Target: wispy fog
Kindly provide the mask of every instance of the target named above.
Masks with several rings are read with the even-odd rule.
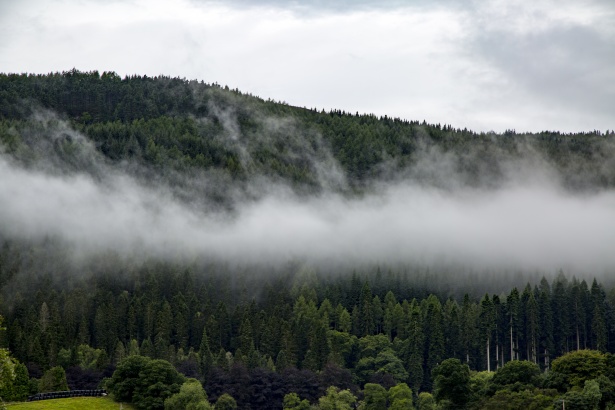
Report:
[[[77,167],[62,171],[62,163],[42,157],[34,165],[18,161],[6,154],[0,154],[0,223],[3,237],[31,240],[56,239],[71,246],[79,258],[108,250],[128,256],[172,258],[209,258],[228,263],[280,263],[300,261],[317,264],[353,265],[366,263],[440,265],[459,265],[479,269],[565,270],[598,275],[615,270],[615,191],[575,193],[562,189],[550,170],[534,162],[508,163],[509,173],[500,184],[486,188],[455,184],[444,186],[425,183],[424,175],[438,174],[438,180],[454,180],[449,161],[437,159],[432,152],[430,161],[416,161],[423,168],[389,183],[378,183],[356,196],[325,190],[314,196],[296,195],[291,188],[262,179],[254,179],[252,189],[261,195],[236,196],[231,211],[212,208],[180,196],[165,182],[148,182],[127,173],[128,166],[113,166],[105,162],[85,139],[72,131],[71,138],[91,164],[86,172]],[[221,183],[203,174],[185,187]]]

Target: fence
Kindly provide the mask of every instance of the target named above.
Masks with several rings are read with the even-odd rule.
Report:
[[[104,396],[107,394],[105,389],[97,389],[95,390],[76,390],[55,392],[41,393],[36,394],[28,397],[28,401],[35,401],[53,399],[63,398],[78,397],[93,397]]]

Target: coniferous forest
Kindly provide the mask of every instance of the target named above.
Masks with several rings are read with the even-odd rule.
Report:
[[[392,231],[346,230],[350,235],[303,242],[306,250],[286,244],[303,226],[248,213],[265,203],[274,215],[285,202],[364,209],[359,205],[410,181],[422,192],[486,194],[539,179],[567,197],[609,195],[615,187],[615,132],[564,134],[556,131],[479,133],[442,124],[292,106],[214,84],[169,77],[119,76],[114,73],[72,71],[42,75],[0,74],[0,188],[0,313],[3,318],[0,395],[4,401],[20,401],[37,392],[105,388],[116,399],[144,409],[228,408],[251,409],[560,409],[615,409],[615,292],[612,268],[592,260],[586,265],[539,263],[542,249],[531,263],[451,259],[423,258]],[[265,224],[262,237],[235,226]],[[383,236],[363,244],[357,237]],[[380,242],[384,249],[369,253]]]

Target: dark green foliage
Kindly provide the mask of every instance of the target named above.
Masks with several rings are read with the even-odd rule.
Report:
[[[418,400],[417,404],[418,410],[435,410],[436,408],[436,402],[432,394],[425,392],[423,392],[418,395]]]
[[[0,390],[0,397],[5,401],[24,401],[30,394],[30,381],[28,371],[25,365],[17,363],[14,368],[15,377],[10,382],[5,384]]]
[[[543,277],[540,284],[540,292],[538,300],[539,312],[539,325],[540,330],[539,343],[539,357],[541,358],[540,363],[541,368],[544,369],[548,367],[552,356],[554,352],[553,317],[553,313],[551,305],[551,294],[550,287],[546,279]]]
[[[606,372],[606,356],[600,352],[591,350],[581,350],[579,351],[571,352],[554,360],[552,368],[554,374],[562,376],[563,385],[555,386],[554,387],[562,388],[583,387],[586,381],[598,378]]]
[[[310,410],[310,405],[308,401],[304,399],[302,401],[296,393],[289,393],[284,396],[284,400],[283,407],[284,410]]]
[[[117,367],[111,378],[106,382],[106,388],[116,401],[121,401],[132,402],[136,390],[139,382],[140,373],[151,360],[147,357],[135,355],[136,356],[130,356],[120,363]]]
[[[540,370],[537,364],[527,361],[510,361],[501,368],[496,371],[491,382],[493,391],[506,389],[513,391],[521,391],[527,389],[532,389],[540,386]]]
[[[470,371],[467,365],[462,363],[456,358],[445,360],[434,368],[433,372],[434,382],[434,397],[438,402],[443,401],[450,401],[454,407],[463,408],[470,398],[470,389],[469,385],[470,379]]]
[[[495,393],[495,395],[482,402],[480,408],[486,410],[516,410],[520,409],[535,410],[544,410],[552,408],[554,401],[554,396],[539,391],[527,390],[523,390],[515,392],[508,390],[502,390]],[[561,401],[558,406],[557,401],[553,409],[561,409]],[[568,408],[568,402],[565,407]]]
[[[363,408],[366,410],[376,410],[383,409],[387,408],[387,390],[379,384],[368,383],[364,385],[363,396],[364,396],[363,403]]]
[[[155,360],[142,356],[130,356],[119,364],[112,377],[107,383],[106,387],[116,400],[132,402],[137,408],[148,409],[164,409],[164,400],[178,393],[185,379],[169,362],[162,360]]]
[[[356,401],[356,397],[348,390],[341,390],[336,387],[332,386],[327,388],[326,395],[322,396],[318,401],[319,407],[322,410],[350,410],[353,408]]]
[[[422,307],[424,317],[423,321],[424,325],[424,329],[423,333],[425,337],[425,354],[424,369],[427,377],[424,378],[423,384],[428,390],[431,386],[429,375],[433,374],[435,367],[441,362],[444,357],[444,327],[442,311],[440,302],[435,295],[430,295],[424,302],[425,307]]]
[[[560,356],[568,352],[568,339],[570,336],[570,312],[569,310],[571,305],[569,295],[567,288],[569,285],[566,278],[561,274],[560,274],[552,287],[552,311],[558,313],[554,315],[554,321],[553,325],[555,346],[554,345],[555,352],[554,356]]]
[[[143,367],[139,374],[139,379],[135,389],[132,402],[137,408],[146,409],[164,409],[164,400],[179,392],[181,385],[185,382],[185,377],[177,372],[177,371],[168,361],[156,359],[152,360]]]
[[[388,400],[390,404],[390,410],[410,410],[414,409],[413,404],[413,400],[412,391],[406,383],[400,383],[395,386],[390,388],[388,392]]]
[[[188,333],[199,331],[199,337],[188,336],[185,350],[172,323],[165,344],[164,352],[182,372],[192,377],[210,379],[206,374],[235,371],[233,360],[243,343],[252,353],[240,353],[250,381],[254,371],[268,367],[271,376],[263,376],[260,382],[242,382],[247,387],[228,390],[241,407],[253,393],[248,388],[277,395],[281,407],[285,385],[278,377],[300,365],[313,376],[301,376],[311,381],[300,396],[315,402],[326,386],[336,385],[343,389],[356,389],[366,383],[378,383],[387,388],[401,382],[408,383],[415,392],[426,391],[424,380],[431,384],[432,375],[423,372],[431,354],[438,353],[445,360],[450,353],[465,363],[467,357],[464,349],[448,351],[448,340],[454,337],[451,329],[457,326],[457,339],[468,338],[471,370],[486,370],[485,351],[480,349],[485,341],[479,327],[486,326],[486,315],[480,316],[481,301],[468,295],[461,306],[452,298],[442,305],[436,295],[413,301],[388,296],[383,298],[384,311],[389,310],[390,332],[397,334],[392,342],[383,326],[380,333],[359,338],[347,332],[333,329],[339,325],[337,316],[325,323],[324,313],[336,315],[354,307],[341,305],[342,297],[330,297],[351,289],[351,280],[319,278],[293,298],[284,286],[254,302],[250,299],[234,300],[236,290],[226,277],[194,268],[200,274],[187,282],[182,269],[173,274],[169,267],[146,264],[133,271],[125,269],[121,280],[101,274],[82,281],[74,280],[71,291],[23,294],[10,312],[7,335],[10,347],[20,361],[39,365],[43,370],[53,357],[48,349],[43,349],[40,340],[41,306],[48,305],[50,323],[53,311],[57,309],[60,323],[73,322],[74,330],[65,333],[55,355],[57,361],[70,369],[79,364],[81,371],[71,370],[71,383],[77,383],[80,376],[88,386],[97,387],[111,358],[126,356],[125,360],[141,351],[156,357],[156,345],[145,336],[150,322],[151,332],[166,327],[156,312],[164,312],[165,298],[175,318],[178,303],[191,326]],[[100,347],[92,337],[88,345],[80,342],[79,328],[82,321],[89,335],[95,324],[100,299],[115,307],[116,326],[133,321],[135,339],[128,339],[130,331],[120,332],[126,339],[116,339],[111,352],[106,341]],[[574,385],[582,389],[584,380],[605,376],[600,385],[605,389],[604,401],[610,400],[607,391],[614,376],[608,364],[599,373],[600,363],[589,365],[590,372],[572,384],[558,363],[547,375],[545,387],[559,388],[562,393]],[[541,382],[524,376],[513,382],[500,380],[511,367],[528,365],[534,375],[536,371],[534,364],[506,360],[506,365],[498,370],[490,389],[472,393],[472,398],[504,389],[515,391],[540,387]],[[491,298],[496,314],[492,319],[503,334],[497,345],[497,330],[493,331],[492,366],[496,366],[496,345],[499,355],[510,355],[510,320],[507,303]],[[533,357],[527,348],[528,327],[524,325],[513,331],[513,336],[519,335],[519,348],[516,352],[524,361]],[[320,379],[313,372],[334,365],[341,369],[337,376]],[[217,378],[221,390],[208,391],[214,399],[228,389],[234,378]],[[218,348],[208,360],[206,352],[212,338],[231,347],[227,350]],[[397,280],[374,282],[374,275],[370,281],[385,289],[394,287]],[[526,312],[532,295],[525,292],[518,300]],[[602,299],[596,285],[594,293],[607,312],[609,306],[606,298]],[[32,280],[30,288],[50,287],[47,282]],[[541,285],[536,292],[544,297],[549,295],[549,286]],[[265,343],[270,328],[279,335]],[[566,294],[573,292],[571,282],[561,290]],[[301,349],[305,349],[303,360],[297,360]],[[232,306],[233,315],[227,315],[227,306]],[[362,284],[357,294],[357,306],[360,300]],[[100,289],[93,294],[86,291],[91,288]],[[173,297],[180,292],[190,297]],[[604,364],[612,357],[604,354]],[[329,304],[322,295],[335,302]],[[226,319],[212,321],[213,316]],[[269,387],[257,387],[266,382]]]
[[[587,380],[582,391],[576,390],[569,391],[554,403],[554,409],[559,409],[562,404],[560,403],[564,402],[565,408],[571,410],[594,410],[598,408],[602,396],[598,382],[594,380]]]
[[[168,398],[164,402],[164,410],[210,410],[211,406],[208,401],[207,395],[199,381],[194,379],[188,379],[181,387],[179,392]]]
[[[207,375],[211,369],[214,363],[214,358],[210,349],[209,344],[206,328],[204,328],[199,349],[199,354],[201,362],[201,371],[203,375]]]
[[[487,370],[491,371],[492,349],[492,343],[496,326],[496,322],[495,320],[496,314],[495,307],[489,295],[485,295],[481,303],[479,318],[479,327],[482,341],[483,341],[481,350],[484,352],[483,356],[487,365]]]
[[[43,393],[46,392],[67,391],[68,387],[65,370],[61,366],[57,366],[52,368],[45,372],[43,376],[39,382],[38,390]],[[23,372],[23,369],[20,371]]]
[[[15,368],[15,378],[13,381],[11,388],[11,392],[9,400],[14,401],[22,401],[26,399],[29,394],[30,381],[27,368],[24,364],[18,363]]]
[[[402,354],[408,374],[408,380],[414,391],[419,391],[424,379],[423,357],[424,355],[424,338],[422,322],[420,310],[417,304],[413,303],[410,313],[407,330],[407,338],[402,345]],[[458,338],[458,334],[453,337]]]
[[[233,397],[226,393],[224,394],[218,398],[214,407],[214,410],[233,410],[237,409],[237,405],[236,402]]]

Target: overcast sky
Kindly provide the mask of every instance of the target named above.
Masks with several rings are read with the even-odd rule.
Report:
[[[559,130],[568,131],[615,129],[615,1],[599,0],[356,1],[244,0],[217,2],[202,0],[138,0],[121,2],[109,0],[0,0],[0,71],[42,73],[72,69],[114,71],[120,74],[170,75],[227,85],[262,97],[285,101],[293,105],[395,116],[481,131],[514,129],[521,131]]]

